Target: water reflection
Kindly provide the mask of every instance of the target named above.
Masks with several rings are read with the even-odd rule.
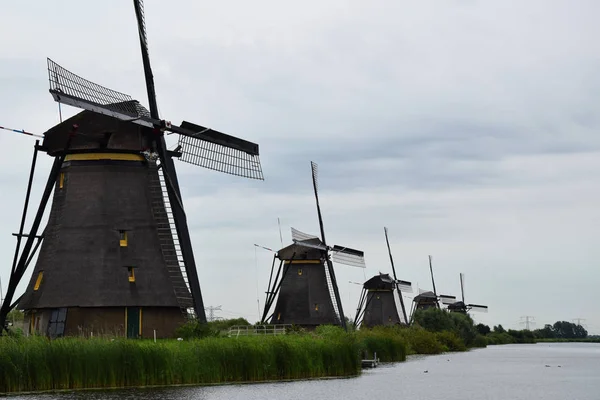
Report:
[[[18,399],[34,400],[109,399],[188,400],[283,399],[287,400],[306,399],[313,400],[342,398],[346,400],[407,399],[481,400],[527,399],[562,400],[566,399],[591,400],[600,400],[600,344],[548,344],[496,346],[464,353],[411,357],[407,362],[389,365],[366,371],[358,378],[281,383],[203,387],[190,387],[104,391],[91,391],[10,397]]]

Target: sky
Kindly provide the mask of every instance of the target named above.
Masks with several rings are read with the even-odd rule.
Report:
[[[253,244],[280,249],[279,217],[285,246],[291,243],[290,226],[317,235],[318,223],[312,190],[310,160],[319,164],[320,199],[328,242],[364,250],[367,269],[335,265],[345,314],[353,318],[361,289],[359,283],[390,268],[383,228],[387,225],[399,279],[412,281],[414,289],[431,289],[427,255],[432,255],[437,292],[460,296],[459,272],[465,274],[465,301],[490,306],[487,314],[472,314],[478,322],[520,329],[523,316],[534,316],[535,326],[581,317],[590,332],[600,334],[600,316],[594,294],[600,282],[598,237],[600,233],[600,128],[600,34],[598,1],[539,0],[494,2],[471,0],[424,1],[344,0],[285,2],[272,0],[170,1],[147,0],[145,4],[149,46],[161,115],[175,123],[185,119],[259,144],[265,181],[247,180],[177,162],[177,166],[205,304],[222,308],[214,314],[223,318],[244,317],[254,323],[262,310],[273,255]],[[40,133],[59,123],[58,108],[48,92],[46,56],[84,77],[147,102],[133,6],[130,1],[109,0],[90,2],[59,0],[32,3],[0,0],[3,18],[0,33],[0,125]],[[0,130],[0,144],[5,151],[0,160],[0,277],[6,286],[23,205],[34,139]],[[40,159],[32,196],[38,200],[51,164],[50,156]],[[64,106],[63,117],[74,115],[78,110]]]

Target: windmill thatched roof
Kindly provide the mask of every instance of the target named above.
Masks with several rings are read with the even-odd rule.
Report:
[[[296,242],[278,251],[277,255],[280,260],[292,260],[292,256],[294,260],[317,260],[326,257],[326,251],[321,240],[316,238]],[[316,247],[323,247],[321,248]]]
[[[427,291],[422,293],[414,297],[413,301],[415,301],[416,302],[425,300],[430,301],[437,300],[437,296],[431,291]]]
[[[391,278],[389,274],[383,274],[381,273],[368,280],[363,285],[364,289],[371,290],[394,290],[394,286],[395,287],[393,278]]]
[[[43,146],[50,155],[54,155],[65,150],[67,143],[71,140],[69,147],[70,151],[140,151],[148,145],[143,142],[142,132],[145,128],[132,122],[122,121],[109,116],[85,110],[49,129],[44,134]]]

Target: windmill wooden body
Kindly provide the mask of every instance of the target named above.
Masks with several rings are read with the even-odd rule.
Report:
[[[346,329],[346,322],[332,261],[341,264],[364,268],[364,252],[337,245],[331,247],[326,244],[325,234],[318,196],[317,171],[317,165],[311,162],[313,184],[321,233],[321,238],[292,229],[293,244],[278,251],[274,257],[262,319],[262,323],[281,324],[295,324],[310,329],[319,325],[328,324],[340,325]],[[275,269],[276,260],[279,260],[279,267]],[[274,311],[270,313],[274,304]]]
[[[370,327],[382,325],[408,325],[408,320],[402,292],[412,292],[412,283],[407,281],[398,280],[389,242],[387,228],[384,228],[385,236],[393,274],[393,278],[388,274],[384,274],[380,273],[364,283],[362,292],[360,297],[354,322],[355,327],[361,326]]]
[[[244,177],[263,179],[258,154],[258,145],[185,121],[179,127],[159,118],[152,74],[149,61],[142,4],[140,0],[134,0],[150,107],[149,111],[129,96],[90,82],[48,60],[50,91],[56,101],[85,110],[46,131],[42,145],[36,143],[21,225],[17,237],[17,244],[7,294],[0,310],[0,331],[4,326],[7,313],[14,307],[25,310],[30,332],[54,336],[89,334],[116,334],[130,337],[151,336],[155,329],[158,337],[170,336],[188,317],[207,322],[184,208],[173,159]],[[38,151],[43,151],[55,158],[29,234],[24,229]],[[41,249],[25,294],[15,299],[16,288],[41,244]],[[167,149],[163,133],[168,131],[179,134],[178,148],[173,151]],[[48,225],[40,232],[41,218],[54,190]]]

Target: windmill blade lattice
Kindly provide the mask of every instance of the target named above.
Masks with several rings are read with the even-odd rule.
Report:
[[[291,229],[292,239],[294,241],[300,241],[319,238],[317,236],[305,233],[296,229],[292,227]]]
[[[447,295],[439,295],[439,297],[443,304],[450,305],[448,304],[453,304],[456,302],[456,298],[455,296]]]
[[[142,106],[139,102],[128,95],[102,86],[81,77],[64,68],[49,58],[47,60],[50,91],[56,101],[65,104],[114,117],[121,120],[134,122],[141,125],[152,127],[149,111]]]
[[[311,161],[312,176],[314,183],[316,193],[317,191],[318,193],[318,166],[316,163]]]
[[[413,292],[412,283],[407,281],[399,280],[397,282],[398,289],[405,293],[411,293]]]
[[[471,310],[469,311],[474,311],[486,313],[488,312],[488,307],[483,305],[469,304],[466,306]]]
[[[327,250],[327,247],[322,244],[306,243],[308,242],[302,241],[294,241],[294,243],[298,245],[303,247],[312,248],[325,251]]]
[[[361,268],[366,268],[364,256],[364,252],[336,245],[333,247],[332,258],[333,262],[345,265]]]
[[[257,146],[252,143],[225,134],[214,130],[183,121],[181,127],[198,133],[194,136],[180,135],[178,141],[181,148],[182,155],[179,160],[190,164],[214,170],[248,178],[262,180],[264,179],[260,162]],[[202,134],[203,138],[209,135],[218,140],[228,142],[228,146],[194,137]],[[249,152],[251,147],[257,147],[254,154]]]

